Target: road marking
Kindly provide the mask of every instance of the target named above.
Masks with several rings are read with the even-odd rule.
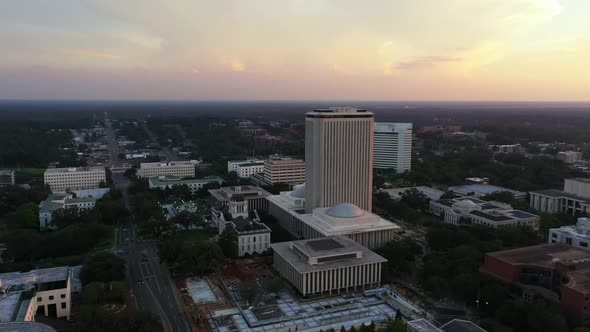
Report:
[[[160,303],[158,299],[155,295],[151,289],[151,288],[148,283],[144,283],[146,287],[154,299],[159,308],[167,323],[169,330],[169,331],[173,332],[174,331],[170,322],[169,318],[168,318],[166,313]],[[140,273],[142,276],[142,278],[146,278],[144,277],[142,269],[140,269]]]

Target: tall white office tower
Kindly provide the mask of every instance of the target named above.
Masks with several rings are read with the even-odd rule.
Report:
[[[402,173],[411,169],[412,145],[412,123],[375,123],[374,138],[374,152],[373,167],[377,169],[395,169],[397,173]]]
[[[305,142],[306,186],[305,191],[305,200],[306,212],[311,213],[315,207],[329,207],[342,203],[351,203],[367,211],[372,211],[372,197],[373,136],[374,118],[373,113],[349,107],[335,107],[327,109],[320,109],[306,114]]]

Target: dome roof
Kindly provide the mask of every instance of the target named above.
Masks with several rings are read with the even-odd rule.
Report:
[[[461,208],[467,209],[474,208],[478,205],[474,203],[474,202],[468,199],[466,199],[456,203],[456,207]]]
[[[295,186],[293,191],[289,194],[292,196],[298,198],[305,198],[305,184],[300,185],[296,186]]]
[[[362,209],[355,205],[350,203],[341,203],[326,210],[326,214],[333,217],[344,218],[355,218],[363,216],[366,213]]]

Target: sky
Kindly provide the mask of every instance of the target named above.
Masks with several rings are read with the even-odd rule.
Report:
[[[158,0],[1,0],[0,5],[0,99],[253,100],[417,100],[548,101],[590,101],[590,0]]]

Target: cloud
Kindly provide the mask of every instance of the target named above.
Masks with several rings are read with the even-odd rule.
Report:
[[[444,63],[459,62],[463,60],[461,57],[446,55],[436,55],[434,56],[426,56],[414,57],[410,59],[400,62],[396,66],[396,68],[401,70],[416,69],[420,69],[430,67],[439,64]]]
[[[558,0],[513,0],[513,8],[512,13],[505,18],[505,21],[509,23],[532,23],[549,20],[563,12],[564,8]]]
[[[246,66],[241,60],[234,58],[227,58],[223,57],[221,61],[224,66],[229,68],[231,71],[236,72],[242,72],[246,71]]]
[[[191,70],[192,74],[196,75],[200,73],[199,69],[195,67],[194,66]]]
[[[102,59],[107,60],[116,60],[121,59],[121,56],[115,54],[99,51],[88,49],[60,49],[59,51],[65,55],[70,56],[84,58]]]

